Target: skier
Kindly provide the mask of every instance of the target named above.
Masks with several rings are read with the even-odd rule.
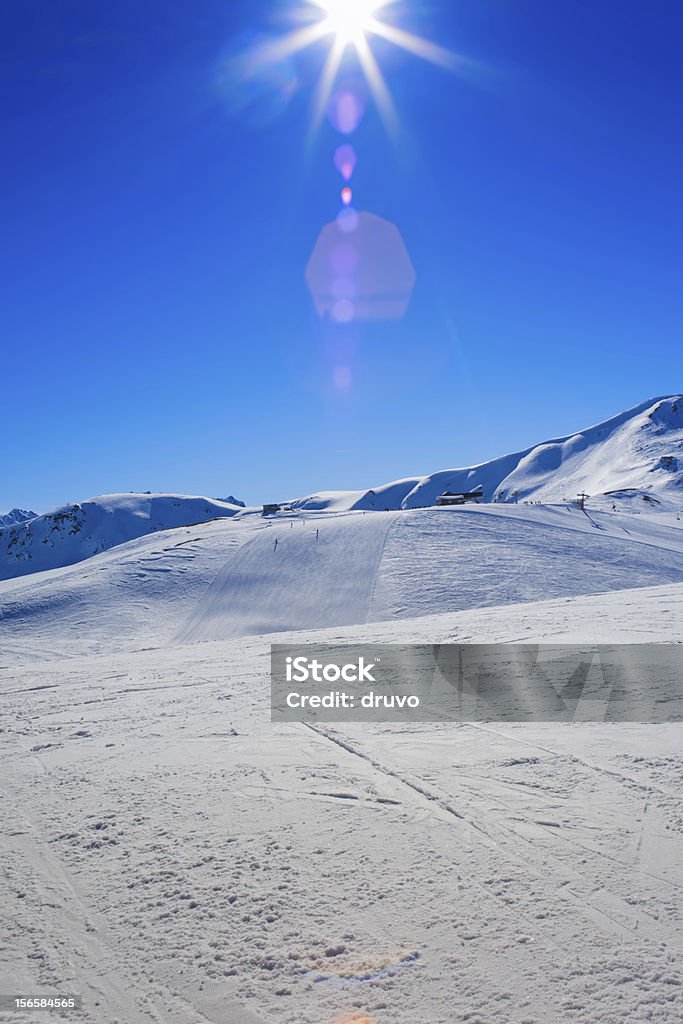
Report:
[[[278,542],[278,538],[276,536],[274,544],[274,552],[277,548]]]

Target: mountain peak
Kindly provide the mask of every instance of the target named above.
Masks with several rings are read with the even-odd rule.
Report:
[[[32,511],[15,508],[5,514],[0,514],[0,527],[17,525],[30,520],[36,518],[38,514]]]

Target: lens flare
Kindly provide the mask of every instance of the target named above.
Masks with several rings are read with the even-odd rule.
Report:
[[[344,298],[336,301],[332,307],[331,311],[331,315],[334,322],[342,324],[349,323],[354,319],[355,313],[355,306],[351,300]]]
[[[343,219],[331,222],[322,229],[306,270],[306,281],[318,314],[323,320],[330,319],[334,322],[398,320],[406,314],[415,282],[415,272],[404,242],[397,227],[390,222],[370,213],[352,211],[353,231],[347,231]]]
[[[335,368],[333,375],[333,380],[335,388],[341,391],[347,390],[351,387],[352,381],[352,377],[351,370],[346,366],[340,366]]]
[[[335,1024],[376,1024],[375,1019],[361,1012],[351,1012],[342,1016],[335,1021]]]
[[[352,190],[348,187],[342,188],[341,196],[342,202],[347,208],[351,204],[353,197]]]
[[[334,157],[335,165],[345,182],[349,182],[355,170],[357,162],[357,156],[353,146],[347,144],[339,147],[336,151]]]
[[[344,135],[351,135],[356,131],[365,113],[365,103],[364,98],[359,89],[350,87],[338,90],[328,98],[327,103],[328,118],[335,130]]]
[[[341,210],[338,215],[336,221],[339,231],[345,234],[350,234],[357,229],[359,222],[359,216],[356,210],[351,207],[346,207]]]

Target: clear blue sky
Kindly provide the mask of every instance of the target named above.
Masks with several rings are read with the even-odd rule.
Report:
[[[436,0],[396,5],[401,25],[469,57],[478,68],[463,79],[383,44],[374,46],[400,113],[400,137],[390,140],[370,108],[354,140],[360,159],[354,182],[358,206],[398,223],[416,268],[417,282],[409,312],[400,323],[365,326],[338,336],[314,317],[303,274],[318,232],[337,213],[339,181],[331,156],[340,139],[327,122],[307,144],[313,86],[328,44],[311,49],[267,80],[243,88],[225,76],[226,61],[259,32],[276,30],[295,3],[264,0],[5,0],[0,17],[3,144],[1,161],[2,291],[0,510],[16,505],[38,509],[104,492],[151,489],[238,496],[249,502],[295,496],[319,489],[370,486],[395,478],[474,462],[588,425],[650,396],[680,391],[683,329],[683,147],[681,130],[683,6],[679,0],[551,0]],[[330,378],[340,344],[353,373],[353,387],[336,392]]]

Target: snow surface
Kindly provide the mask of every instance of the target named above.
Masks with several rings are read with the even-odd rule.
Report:
[[[216,642],[21,664],[3,659],[1,773],[4,931],[0,991],[82,992],[85,1009],[69,1018],[102,1024],[198,1024],[202,1021],[256,1024],[362,1024],[622,1024],[626,1021],[678,1024],[683,1014],[682,726],[610,725],[350,725],[338,726],[272,725],[269,721],[268,643],[262,636]],[[683,586],[677,585],[314,632],[308,639],[407,641],[550,639],[683,641]]]

